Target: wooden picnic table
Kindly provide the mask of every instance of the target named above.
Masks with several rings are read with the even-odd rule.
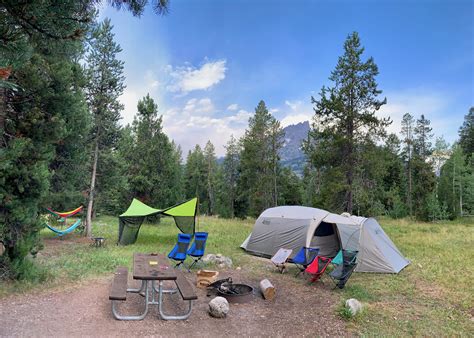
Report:
[[[138,293],[144,297],[145,309],[142,314],[135,316],[124,316],[117,313],[114,300],[125,300],[126,298],[109,297],[112,301],[112,310],[115,318],[122,320],[140,320],[144,318],[148,312],[148,305],[158,305],[161,318],[168,320],[184,319],[188,318],[192,310],[192,301],[197,298],[191,285],[186,279],[182,273],[170,267],[168,259],[162,254],[154,254],[134,253],[133,260],[133,278],[142,281],[140,288],[135,289],[127,288],[126,292]],[[183,315],[171,315],[163,313],[163,294],[173,294],[179,291],[184,301],[189,301],[188,311]],[[163,281],[174,281],[177,288],[165,289],[163,285]],[[158,287],[155,283],[158,282]]]
[[[168,259],[162,254],[152,254],[134,253],[133,266],[133,278],[139,280],[177,280],[177,275],[176,270],[170,267],[168,263]]]

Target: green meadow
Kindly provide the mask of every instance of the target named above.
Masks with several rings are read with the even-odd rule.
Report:
[[[396,220],[380,218],[380,224],[405,256],[410,260],[411,264],[397,275],[354,273],[344,290],[330,290],[340,302],[339,313],[346,321],[348,329],[356,334],[371,335],[420,335],[425,336],[454,335],[469,335],[474,332],[473,305],[474,288],[472,281],[474,274],[474,219],[437,223],[421,223],[408,220]],[[90,279],[108,277],[119,264],[131,267],[133,252],[149,252],[168,253],[174,245],[178,231],[172,218],[163,218],[159,224],[143,224],[136,244],[128,246],[116,246],[118,222],[116,217],[100,216],[94,223],[93,235],[107,238],[105,248],[92,248],[89,241],[76,235],[63,239],[53,239],[53,235],[47,228],[41,232],[45,242],[45,249],[38,254],[35,265],[41,270],[40,277],[35,280],[4,283],[0,285],[0,296],[16,293],[31,292],[53,288],[57,289],[72,283],[79,283]],[[250,275],[261,272],[268,263],[245,253],[239,246],[251,231],[254,220],[229,220],[212,217],[200,217],[198,230],[210,232],[206,252],[223,254],[232,258],[235,267],[239,266]],[[352,297],[359,299],[365,306],[364,312],[354,318],[347,318],[342,305],[345,300]],[[307,283],[302,279],[295,278],[295,283]],[[313,288],[322,287],[316,284],[307,286]],[[290,270],[287,279],[294,272]]]

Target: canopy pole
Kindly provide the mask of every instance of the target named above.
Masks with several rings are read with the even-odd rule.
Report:
[[[197,223],[198,233],[200,229],[199,224],[199,217],[200,219],[199,214],[199,199],[197,196],[197,202],[196,206],[197,210]]]

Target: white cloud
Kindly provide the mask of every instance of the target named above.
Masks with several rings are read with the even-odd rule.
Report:
[[[381,117],[390,117],[393,122],[388,128],[389,133],[400,134],[401,126],[401,121],[405,113],[410,113],[417,120],[423,113],[427,119],[431,120],[431,126],[435,135],[442,135],[446,136],[447,140],[451,142],[457,138],[457,129],[462,122],[462,115],[451,111],[450,104],[452,100],[449,96],[434,91],[430,91],[423,89],[413,89],[395,92],[389,92],[385,93],[387,98],[388,103],[381,108],[377,115]],[[453,118],[453,116],[461,116],[460,118]]]
[[[291,125],[297,124],[302,122],[309,121],[311,122],[312,116],[313,115],[307,114],[292,114],[285,116],[281,121],[281,125],[284,127]]]
[[[237,114],[232,116],[226,117],[226,120],[230,122],[242,123],[246,123],[252,115],[253,114],[245,110],[241,109]]]
[[[229,111],[236,111],[238,108],[239,107],[238,104],[235,103],[230,105],[227,107],[228,112]]]
[[[211,99],[209,98],[204,98],[199,100],[195,98],[188,100],[184,108],[185,112],[190,114],[201,113],[210,113],[214,112],[215,109]]]
[[[219,61],[205,63],[199,69],[192,66],[182,66],[173,68],[170,64],[166,68],[168,73],[171,77],[171,84],[166,87],[170,91],[185,94],[191,91],[198,90],[205,90],[210,88],[217,84],[225,78],[226,66],[226,60],[217,60]]]
[[[152,90],[157,89],[160,84],[158,80],[157,81],[156,76],[153,71],[149,70],[147,71],[146,72],[144,77],[146,85],[146,86]]]
[[[310,103],[307,103],[300,100],[291,101],[289,100],[285,100],[285,105],[289,107],[291,111],[285,116],[281,120],[281,125],[284,127],[306,121],[311,121],[314,114],[312,106]]]
[[[220,117],[209,114],[209,111],[199,107],[207,107],[209,103],[213,107],[211,100],[207,98],[199,100],[194,98],[187,101],[183,108],[175,107],[167,110],[164,115],[164,131],[177,143],[181,145],[183,152],[183,156],[186,157],[188,151],[192,149],[198,144],[204,147],[205,143],[209,140],[215,145],[217,157],[225,155],[225,146],[231,135],[238,138],[244,134],[248,120],[251,115],[248,111],[241,109],[233,115]]]
[[[127,88],[123,94],[119,97],[119,101],[124,105],[124,109],[122,112],[122,124],[125,125],[132,122],[134,117],[137,112],[137,108],[138,100],[142,98],[146,94],[142,94],[134,90]]]

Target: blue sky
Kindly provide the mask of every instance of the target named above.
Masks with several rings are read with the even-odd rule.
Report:
[[[378,84],[388,102],[379,115],[391,116],[394,121],[389,130],[399,133],[401,116],[408,111],[416,116],[423,114],[432,121],[433,130],[436,136],[443,136],[451,143],[457,138],[457,131],[470,107],[474,105],[474,1],[466,0],[442,1],[299,1],[260,0],[248,1],[205,0],[193,1],[171,0],[169,16],[156,16],[150,7],[141,18],[135,18],[130,13],[106,7],[100,10],[100,18],[108,17],[112,20],[117,41],[123,49],[120,58],[125,61],[126,90],[121,99],[125,105],[123,124],[132,122],[138,99],[149,93],[157,102],[164,119],[164,131],[182,147],[184,155],[196,144],[203,146],[208,139],[215,144],[218,155],[225,153],[223,146],[233,133],[237,138],[243,134],[249,117],[260,100],[264,100],[274,116],[286,125],[310,119],[313,114],[310,99],[311,95],[317,97],[322,85],[329,84],[328,77],[342,52],[344,39],[353,31],[359,32],[365,51],[364,58],[372,56],[379,68]]]

